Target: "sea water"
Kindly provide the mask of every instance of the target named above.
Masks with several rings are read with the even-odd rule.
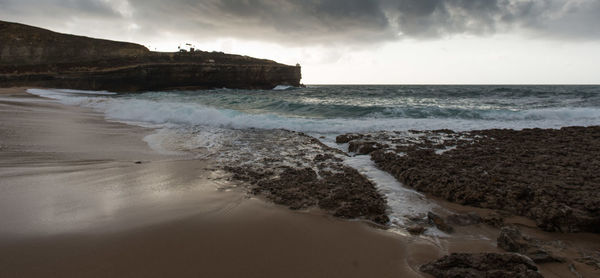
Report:
[[[347,151],[347,146],[335,144],[335,136],[346,133],[361,132],[449,129],[460,131],[496,128],[522,129],[527,128],[558,128],[566,126],[588,126],[600,124],[600,86],[421,86],[417,85],[379,86],[368,85],[339,86],[329,85],[298,88],[279,86],[274,90],[244,90],[222,89],[195,91],[153,92],[130,94],[50,89],[30,89],[29,92],[67,104],[93,108],[104,113],[106,119],[155,128],[155,132],[144,139],[156,151],[174,154],[194,153],[199,157],[211,157],[222,163],[258,165],[267,161],[276,161],[285,166],[307,167],[303,161],[294,161],[294,157],[309,157],[318,151],[289,131],[302,132],[320,140],[328,146]],[[346,157],[345,163],[354,168],[376,183],[381,191],[387,196],[392,220],[401,226],[407,216],[425,213],[435,206],[418,193],[404,187],[387,174],[377,169],[367,156]]]

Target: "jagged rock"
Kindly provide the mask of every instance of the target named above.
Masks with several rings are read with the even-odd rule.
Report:
[[[350,141],[348,149],[351,152],[353,152],[360,155],[365,155],[384,147],[376,142],[368,141]]]
[[[407,231],[412,234],[417,235],[423,234],[425,232],[426,228],[420,225],[414,225],[407,228]]]
[[[354,134],[343,134],[345,135],[340,135],[336,137],[336,143],[341,144],[345,143],[349,143],[350,141],[362,138],[362,135]]]
[[[531,239],[522,235],[521,233],[516,227],[506,226],[507,227],[502,227],[501,232],[497,240],[498,247],[510,252],[516,252],[527,256],[537,263],[564,262],[564,259],[556,256],[538,243],[533,242]]]
[[[417,190],[458,204],[493,209],[503,209],[513,214],[529,217],[534,220],[542,230],[554,232],[600,232],[600,159],[600,143],[600,126],[584,127],[566,127],[559,129],[542,129],[504,130],[496,129],[450,134],[425,131],[409,138],[391,133],[372,134],[370,141],[393,142],[393,146],[373,151],[370,156],[379,168],[391,174],[404,184]],[[484,222],[496,226],[502,225],[502,219],[485,217]],[[454,149],[440,153],[436,150],[446,149],[452,145]],[[450,138],[443,142],[442,137]]]
[[[512,253],[481,253],[475,254],[457,253],[453,253],[433,262],[431,262],[420,267],[421,271],[432,275],[437,278],[456,278],[460,277],[465,278],[494,277],[509,277],[538,278],[543,277],[537,270],[535,263],[528,258],[524,256]]]
[[[437,215],[432,212],[429,212],[427,216],[428,216],[428,219],[430,222],[432,224],[440,230],[445,232],[447,233],[451,233],[454,231],[453,227],[447,224],[441,217]]]
[[[328,160],[340,160],[333,155],[331,154],[317,154],[313,160],[313,161],[318,162],[320,162]]]
[[[497,243],[498,247],[510,252],[520,252],[526,250],[529,246],[529,242],[523,237],[521,233],[517,228],[510,226],[501,227],[501,231],[499,236],[497,239]]]
[[[287,206],[292,209],[300,209],[312,207],[318,207],[340,218],[363,218],[385,226],[389,221],[386,212],[386,202],[384,198],[377,190],[374,184],[356,170],[348,167],[339,169],[343,172],[336,173],[325,171],[320,172],[320,178],[312,168],[304,168],[300,169],[287,167],[277,175],[271,172],[259,172],[253,169],[241,167],[226,167],[225,169],[233,174],[234,179],[244,181],[254,185],[252,193],[264,196],[276,203]]]
[[[448,223],[453,225],[464,226],[465,226],[477,224],[481,223],[482,219],[477,213],[471,212],[470,213],[464,214],[453,214],[446,217],[447,224]]]
[[[565,259],[561,257],[555,256],[552,252],[547,250],[543,247],[536,246],[532,246],[525,252],[524,256],[525,255],[532,259],[534,262],[539,263],[544,263],[563,262],[566,260]]]
[[[593,267],[597,270],[600,270],[600,257],[586,256],[583,257],[577,258],[576,257],[575,261],[588,265]]]
[[[487,224],[494,227],[499,228],[503,227],[504,225],[504,219],[501,215],[494,213],[491,214],[483,217],[482,216],[482,221]]]

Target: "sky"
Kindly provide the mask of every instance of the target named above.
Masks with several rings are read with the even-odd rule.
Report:
[[[600,0],[238,0],[0,0],[0,20],[16,22],[37,26],[60,32],[116,40],[135,42],[157,51],[177,51],[177,47],[190,43],[202,50],[240,54],[269,59],[288,64],[301,63],[304,84],[600,84]]]

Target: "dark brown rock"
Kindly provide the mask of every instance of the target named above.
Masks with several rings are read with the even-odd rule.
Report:
[[[521,233],[517,228],[510,226],[501,227],[501,231],[499,236],[497,239],[497,243],[498,247],[510,252],[521,252],[527,249],[530,243],[523,237]]]
[[[546,263],[565,262],[565,258],[559,257],[555,255],[550,251],[544,248],[545,247],[532,246],[523,254],[530,258],[535,262],[539,264]]]
[[[503,227],[504,225],[504,218],[500,215],[496,213],[493,213],[482,217],[482,221],[487,224],[494,227],[499,228]]]
[[[593,257],[595,256],[587,256],[576,258],[575,261],[591,266],[595,269],[598,270],[600,270],[600,251],[598,255],[599,256]]]
[[[482,222],[482,218],[477,214],[472,212],[471,213],[463,214],[453,214],[446,217],[446,222],[452,225],[463,226],[478,224]]]
[[[433,262],[421,266],[420,270],[437,278],[456,278],[460,277],[465,278],[494,277],[509,277],[538,278],[543,277],[537,270],[536,264],[527,257],[512,253],[481,253],[475,254],[457,253],[453,253]]]
[[[350,141],[348,149],[351,152],[353,152],[360,155],[364,155],[369,154],[375,151],[384,147],[376,142],[368,141]]]
[[[522,235],[520,231],[516,227],[506,226],[507,227],[502,227],[501,232],[497,240],[498,247],[510,252],[516,252],[525,255],[537,263],[564,262],[564,259],[554,255],[554,254],[546,249],[541,241],[535,242],[531,239]]]
[[[412,234],[417,235],[423,234],[425,232],[426,228],[420,225],[414,225],[407,228],[407,231]]]
[[[317,154],[313,160],[316,162],[320,162],[328,160],[338,160],[334,155],[330,154]]]
[[[354,134],[343,134],[345,135],[340,135],[336,137],[336,143],[341,144],[345,143],[349,143],[350,141],[358,139],[362,137],[362,135]]]
[[[298,169],[287,167],[279,176],[268,172],[258,172],[251,169],[239,167],[225,167],[229,172],[233,173],[235,179],[249,182],[254,185],[252,193],[264,196],[276,203],[287,206],[292,209],[300,209],[312,207],[318,207],[339,218],[360,218],[369,220],[378,224],[385,225],[389,222],[386,212],[386,203],[384,198],[377,190],[375,185],[353,168],[345,167],[340,173],[320,172],[321,177],[317,177],[315,171],[309,168]]]
[[[487,130],[450,134],[445,133],[427,132],[417,142],[405,140],[401,138],[385,138],[385,142],[398,142],[398,145],[373,151],[371,157],[379,167],[393,175],[401,182],[415,189],[459,204],[494,209],[503,209],[513,214],[525,216],[534,219],[539,227],[547,231],[578,232],[600,232],[600,158],[600,126],[590,127],[569,127],[558,129]],[[497,226],[502,224],[502,218],[486,218],[484,222]],[[427,138],[446,136],[455,136],[442,143]],[[456,146],[451,150],[436,154],[436,150],[443,149],[448,146]],[[400,151],[406,155],[399,156]]]
[[[440,230],[443,231],[447,233],[451,233],[454,231],[453,227],[449,225],[445,222],[443,218],[437,215],[432,212],[429,212],[427,216],[430,223],[432,224]]]

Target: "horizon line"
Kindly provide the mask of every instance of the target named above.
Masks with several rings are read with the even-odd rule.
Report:
[[[600,86],[600,83],[558,83],[554,84],[548,83],[549,84],[541,83],[524,83],[520,84],[516,83],[429,83],[431,84],[423,83],[306,83],[303,85],[310,86]]]

